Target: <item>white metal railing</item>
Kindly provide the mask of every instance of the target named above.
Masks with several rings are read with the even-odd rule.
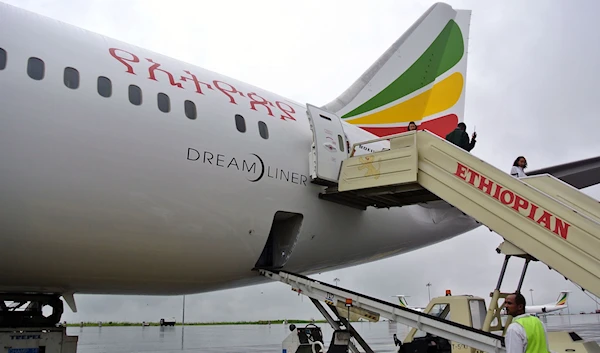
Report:
[[[399,133],[374,139],[369,140],[361,142],[354,143],[352,146],[352,151],[349,157],[353,157],[357,147],[368,144],[382,141],[389,140],[402,136],[406,136],[410,134],[417,134],[415,133],[419,131],[408,131],[400,133]],[[420,130],[423,131],[427,131],[425,130]]]

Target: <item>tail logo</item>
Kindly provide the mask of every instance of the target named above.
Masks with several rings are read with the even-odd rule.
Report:
[[[427,118],[421,126],[435,132],[451,131],[456,125],[459,119],[455,112],[451,110],[459,101],[464,91],[464,82],[465,78],[457,66],[465,54],[465,45],[462,32],[458,24],[451,18],[446,25],[431,44],[415,62],[395,80],[389,85],[359,106],[342,116],[345,120],[377,135],[384,136],[405,131],[409,121],[419,122]],[[430,89],[425,88],[433,83]],[[455,72],[449,73],[454,68]]]
[[[556,304],[557,306],[561,306],[566,304],[567,300],[567,293],[562,293],[562,295]]]

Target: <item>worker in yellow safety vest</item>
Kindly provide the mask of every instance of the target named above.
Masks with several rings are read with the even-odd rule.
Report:
[[[508,326],[505,337],[506,353],[550,353],[546,329],[540,319],[533,315],[525,314],[526,301],[523,295],[519,293],[514,293],[507,296],[505,300],[505,306],[508,314],[513,317],[512,323]]]

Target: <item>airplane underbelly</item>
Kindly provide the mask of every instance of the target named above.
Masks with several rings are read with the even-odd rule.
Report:
[[[176,192],[181,185],[146,181],[146,188],[130,184],[118,191],[95,183],[56,181],[55,188],[39,189],[35,178],[20,180],[21,187],[2,191],[6,202],[0,220],[3,233],[0,268],[15,270],[2,273],[1,283],[55,286],[116,290],[140,288],[140,283],[162,283],[165,291],[182,286],[177,282],[195,282],[200,285],[234,278],[251,268],[261,251],[265,229],[267,233],[269,220],[265,217],[264,224],[255,224],[253,219],[240,219],[241,210],[232,202],[228,211],[201,199],[194,200],[194,195],[216,201],[222,195],[209,188],[190,190],[188,194]],[[43,185],[49,186],[48,179]],[[211,185],[218,190],[219,185]]]
[[[100,221],[87,227],[82,227],[83,222],[57,222],[52,213],[42,216],[40,211],[23,227],[23,219],[19,222],[2,219],[2,225],[9,225],[11,237],[3,240],[8,245],[0,258],[0,267],[11,270],[0,273],[0,283],[11,284],[1,290],[15,288],[37,290],[75,291],[85,293],[160,294],[194,293],[258,283],[262,281],[252,269],[263,247],[268,230],[244,234],[225,225],[207,221],[190,223],[169,229],[164,219],[152,222],[149,216],[145,233],[118,227],[118,218],[99,218],[104,224],[113,224],[113,227],[102,227]],[[302,232],[286,269],[293,271],[313,273],[375,260],[409,251],[444,240],[473,228],[466,221],[454,229],[439,229],[425,227],[417,234],[401,231],[373,231],[373,224],[386,220],[390,224],[399,218],[395,215],[391,217],[374,217],[372,221],[356,222],[358,229],[341,232]],[[323,212],[319,218],[306,210],[311,223],[327,225]],[[209,212],[202,214],[214,218],[218,214]],[[266,224],[271,219],[265,217]]]
[[[458,210],[440,201],[441,208],[426,208],[419,205],[408,206],[386,210],[382,209],[374,209],[353,212],[344,206],[331,212],[336,215],[327,222],[326,216],[321,219],[322,224],[330,224],[316,231],[313,238],[307,238],[296,247],[294,257],[287,263],[291,272],[316,273],[379,260],[411,251],[449,239],[478,227],[475,221]]]

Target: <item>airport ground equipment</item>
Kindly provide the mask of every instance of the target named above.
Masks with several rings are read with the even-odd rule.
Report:
[[[520,290],[530,261],[541,261],[584,289],[600,297],[600,214],[600,206],[598,202],[550,175],[545,174],[521,179],[515,178],[428,131],[413,131],[354,144],[350,151],[345,150],[346,142],[342,123],[337,116],[314,106],[306,105],[313,137],[309,160],[311,182],[325,187],[318,198],[358,209],[399,207],[443,200],[503,237],[505,241],[496,249],[506,257],[489,310],[483,306],[485,315],[478,315],[480,322],[473,328],[473,317],[469,316],[470,325],[446,321],[440,317],[418,312],[284,271],[274,272],[263,269],[258,271],[263,275],[290,285],[299,293],[309,296],[334,329],[345,319],[338,312],[339,304],[345,302],[348,307],[347,318],[365,313],[369,316],[380,315],[418,329],[426,334],[424,340],[407,337],[412,348],[400,347],[401,351],[425,352],[432,343],[441,351],[458,351],[457,343],[463,350],[497,352],[503,351],[503,337],[488,332],[494,330],[504,332],[511,319],[503,326],[500,314],[502,308],[498,303],[499,298],[507,296],[500,289],[508,261],[513,256],[525,258],[525,263],[517,290]],[[355,155],[359,147],[389,140],[389,147],[377,152]],[[336,322],[331,319],[318,301],[325,301],[341,321]],[[360,342],[363,338],[351,332],[367,353],[372,351]],[[595,352],[598,346],[580,346]],[[346,321],[347,329],[352,331],[352,326]],[[472,312],[463,308],[463,314]],[[351,312],[350,307],[360,310]]]
[[[64,310],[62,302],[59,295],[7,293],[0,293],[0,328],[30,327],[54,327],[59,321]],[[51,313],[44,315],[43,310],[44,306],[52,309]]]
[[[36,294],[0,293],[0,353],[75,353],[77,349],[78,336],[67,336],[65,325],[58,325],[63,311],[63,303],[58,294]],[[64,300],[68,303],[72,303],[72,296],[66,295]],[[50,309],[44,314],[44,308]]]
[[[282,343],[282,353],[347,353],[349,348],[350,340],[351,335],[349,331],[342,329],[337,329],[333,331],[331,342],[327,350],[325,350],[321,328],[313,324],[308,324],[303,328],[299,328],[292,324],[289,327],[291,332]]]
[[[488,322],[489,316],[497,311],[488,309],[483,298],[470,295],[452,295],[450,291],[444,296],[433,298],[423,311],[419,312],[345,289],[299,275],[283,271],[273,272],[264,269],[259,271],[263,276],[289,285],[294,292],[309,297],[331,326],[335,332],[345,332],[357,341],[366,353],[374,352],[346,318],[353,316],[370,321],[375,313],[390,320],[412,327],[402,343],[396,337],[393,342],[399,347],[397,353],[462,353],[505,352],[502,321],[509,325],[511,317],[498,315],[495,319],[499,321],[492,327]],[[555,353],[600,353],[600,346],[594,341],[584,341],[576,332],[548,332],[548,339],[551,351]],[[283,349],[299,349],[301,341],[306,349],[315,347],[315,353],[319,353],[320,344],[311,344],[310,339],[301,339],[301,331],[291,333],[283,344]],[[359,353],[357,347],[350,341],[347,346],[348,352]],[[310,336],[321,339],[320,343],[324,344],[319,330]],[[327,306],[340,320],[334,320],[326,309]],[[339,306],[347,306],[348,311],[341,310]],[[321,301],[326,302],[326,307],[322,306]],[[331,351],[323,349],[323,353]]]
[[[433,298],[424,310],[424,312],[478,329],[489,332],[490,328],[493,333],[503,334],[506,326],[511,323],[511,317],[498,315],[495,319],[499,322],[491,327],[487,321],[492,311],[487,310],[485,300],[480,297],[469,295],[461,295],[455,296],[449,295]],[[433,344],[438,347],[438,352],[459,353],[477,353],[475,349],[466,345],[429,334],[413,327],[403,341],[400,352],[427,353],[427,348]],[[600,347],[596,341],[584,341],[576,332],[548,332],[549,349],[555,353],[600,353]],[[506,323],[502,325],[503,318]]]
[[[258,273],[268,278],[290,285],[293,291],[309,297],[334,330],[340,330],[343,325],[366,353],[373,353],[372,349],[347,320],[348,312],[352,310],[353,314],[369,319],[378,315],[411,327],[416,327],[425,332],[486,352],[505,352],[503,345],[503,337],[490,333],[475,329],[469,326],[446,320],[433,315],[419,312],[342,288],[323,283],[304,276],[283,271],[275,272],[262,269]],[[320,302],[325,302],[330,310],[338,317],[338,321],[334,320]],[[348,347],[353,353],[357,353],[358,349],[353,344]],[[346,307],[347,311],[337,309],[341,306]]]
[[[16,329],[4,328],[0,328],[0,353],[75,353],[77,349],[78,336],[68,336],[66,333],[66,327],[42,328],[35,327],[33,328],[22,328]]]
[[[518,179],[480,159],[470,153],[426,130],[407,132],[353,144],[349,155],[340,144],[334,154],[330,151],[331,143],[337,139],[344,142],[343,128],[339,117],[308,104],[308,113],[314,138],[309,161],[311,182],[325,186],[319,195],[321,199],[363,210],[369,207],[382,208],[399,207],[442,200],[497,233],[521,253],[544,263],[584,289],[600,297],[600,238],[600,203],[581,192],[548,174]],[[367,146],[389,140],[389,148],[373,153],[355,155],[360,146]]]
[[[172,318],[168,319],[161,318],[159,323],[161,327],[162,326],[175,326],[176,322],[176,320],[173,316]]]

